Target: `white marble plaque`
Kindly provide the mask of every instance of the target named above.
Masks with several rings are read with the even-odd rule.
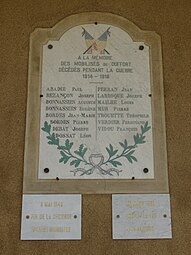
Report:
[[[54,179],[58,177],[62,179],[129,179],[133,177],[137,179],[154,179],[154,173],[152,127],[151,92],[150,47],[143,42],[135,42],[124,30],[109,24],[86,24],[76,26],[70,29],[57,41],[50,40],[43,46],[42,61],[42,73],[41,104],[39,162],[38,179]]]
[[[21,235],[21,240],[66,240],[81,239],[81,195],[60,195],[56,194],[52,195],[41,195],[23,195],[22,212]]]
[[[112,195],[112,209],[113,231],[113,239],[157,239],[172,238],[171,222],[170,203],[170,198],[169,194],[123,194],[121,195]]]

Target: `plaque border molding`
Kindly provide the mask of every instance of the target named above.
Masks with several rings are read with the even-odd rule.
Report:
[[[52,194],[76,193],[93,194],[116,193],[169,193],[168,178],[165,121],[165,115],[163,81],[161,38],[157,33],[150,31],[143,31],[133,23],[125,18],[114,14],[101,12],[87,12],[72,15],[65,18],[59,22],[52,28],[37,28],[31,33],[30,42],[28,76],[28,95],[27,104],[26,125],[25,142],[24,165],[23,193],[28,194],[42,193]],[[41,100],[40,96],[41,90],[41,76],[42,54],[42,47],[50,41],[58,41],[66,31],[77,25],[91,24],[95,24],[95,22],[99,23],[112,25],[120,28],[129,34],[133,41],[137,42],[144,43],[150,47],[151,90],[153,141],[154,167],[155,179],[137,179],[132,180],[128,179],[115,179],[111,180],[107,179],[82,180],[78,179],[74,180],[55,180],[46,180],[38,179],[39,142],[40,134],[40,112]]]

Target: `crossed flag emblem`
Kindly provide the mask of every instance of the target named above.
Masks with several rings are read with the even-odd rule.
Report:
[[[109,56],[110,54],[106,49],[107,44],[107,40],[111,33],[109,30],[110,30],[110,27],[99,37],[96,39],[91,35],[88,33],[86,29],[82,27],[83,30],[82,35],[83,36],[85,37],[85,40],[87,48],[84,52],[83,54],[87,54],[85,53],[92,54],[94,50],[95,51],[100,52],[98,53],[103,54],[107,53]]]

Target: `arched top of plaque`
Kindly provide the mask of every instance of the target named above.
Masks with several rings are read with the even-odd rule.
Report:
[[[143,31],[132,22],[122,17],[110,13],[88,12],[68,16],[51,28],[38,28],[31,34],[30,47],[28,81],[28,91],[24,175],[24,193],[168,193],[168,187],[165,126],[161,44],[160,36],[150,31]]]
[[[35,44],[41,44],[39,45],[45,44],[49,42],[49,40],[56,41],[60,40],[63,35],[69,30],[76,26],[81,26],[87,24],[95,25],[104,24],[111,26],[117,27],[123,30],[127,33],[134,42],[143,42],[148,46],[152,47],[153,51],[152,53],[155,59],[161,59],[161,50],[160,52],[161,47],[160,36],[156,32],[152,31],[146,31],[142,30],[131,21],[123,17],[111,13],[99,12],[86,12],[84,13],[80,13],[69,16],[60,21],[56,25],[51,28],[36,28],[31,35],[31,41]]]

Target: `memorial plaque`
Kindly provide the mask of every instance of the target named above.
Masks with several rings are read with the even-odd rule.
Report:
[[[112,14],[103,13],[86,13],[69,16],[50,29],[36,29],[31,36],[29,67],[29,79],[25,159],[24,193],[132,193],[168,192],[165,131],[161,55],[160,37],[156,33],[143,31],[126,19]]]
[[[28,194],[23,196],[22,220],[21,229],[21,240],[70,240],[81,239],[81,195],[62,195],[58,194],[50,195],[37,195],[39,194],[32,195]]]
[[[131,179],[133,175],[136,179],[154,179],[152,129],[151,102],[150,68],[149,63],[149,47],[143,42],[133,42],[131,38],[125,31],[112,25],[98,24],[88,24],[83,26],[79,25],[69,30],[57,41],[49,41],[43,46],[42,73],[41,102],[40,131],[40,146],[38,175],[39,179],[54,179],[58,176],[64,179],[98,179],[102,178],[115,179]],[[145,168],[149,169],[146,175],[143,169]],[[43,171],[48,167],[49,173]]]
[[[169,194],[122,194],[120,195],[112,195],[112,203],[113,235],[113,239],[163,239],[172,238],[171,221],[170,202],[170,198]]]

